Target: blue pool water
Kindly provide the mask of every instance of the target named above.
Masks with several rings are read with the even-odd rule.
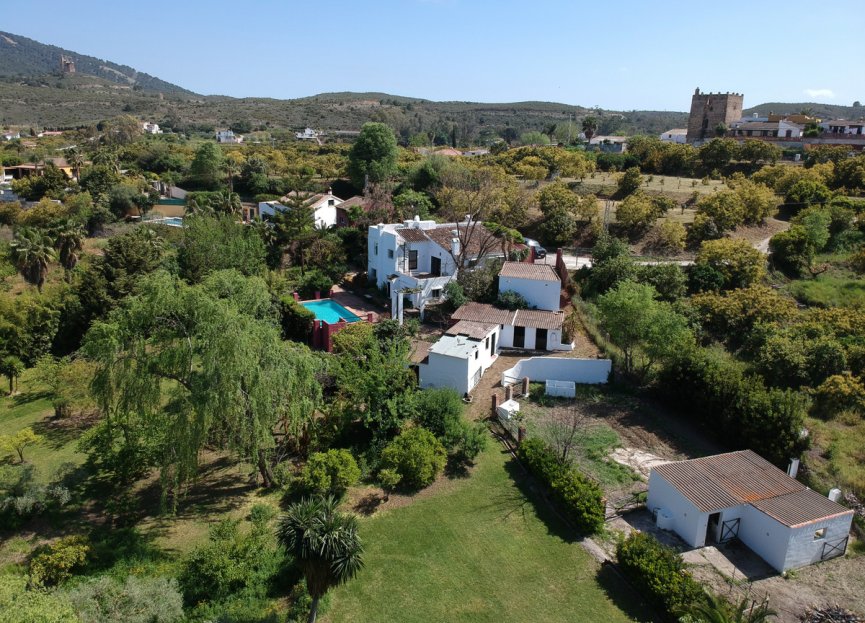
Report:
[[[342,318],[350,323],[360,321],[359,317],[341,305],[331,299],[323,299],[319,300],[301,302],[301,304],[315,314],[316,319],[325,321],[330,324],[338,323]]]
[[[168,217],[161,221],[165,224],[170,226],[181,227],[183,226],[183,217]]]

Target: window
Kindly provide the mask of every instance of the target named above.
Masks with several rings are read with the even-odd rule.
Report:
[[[409,270],[417,270],[418,266],[418,250],[409,250]]]
[[[377,255],[378,255],[378,243],[375,243],[374,248],[374,254]]]
[[[821,540],[825,538],[826,532],[826,528],[824,527],[815,531],[814,536],[814,540]]]
[[[440,288],[436,288],[431,290],[431,297],[435,299],[440,298],[442,294],[442,289]]]
[[[388,258],[391,259],[394,257],[394,252],[392,249],[388,249]]]
[[[332,206],[335,205],[335,200],[333,199],[329,199],[328,202],[328,206]]]
[[[475,361],[476,360],[479,358],[479,352],[476,348],[474,354]]]

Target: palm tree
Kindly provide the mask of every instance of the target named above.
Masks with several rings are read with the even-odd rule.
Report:
[[[240,197],[237,193],[228,191],[218,193],[213,200],[215,209],[220,212],[233,216],[240,216],[242,212],[242,205]]]
[[[85,162],[83,155],[76,147],[70,147],[65,150],[64,154],[67,162],[72,168],[74,172],[74,176],[77,181],[80,177],[81,169]]]
[[[228,189],[229,193],[233,193],[233,182],[234,178],[238,175],[240,171],[240,167],[237,161],[230,158],[227,158],[223,166],[225,173],[226,171],[228,182]]]
[[[54,242],[50,236],[37,229],[24,227],[16,230],[14,238],[10,245],[11,257],[17,269],[28,283],[36,285],[40,294],[47,274],[49,263],[55,259]]]
[[[587,140],[590,140],[594,135],[598,127],[598,121],[596,117],[592,116],[586,116],[582,121],[582,129],[585,136]]]
[[[770,608],[766,599],[760,605],[746,597],[735,606],[723,598],[707,592],[703,601],[694,605],[689,614],[697,620],[706,623],[765,623],[778,613]]]
[[[78,263],[83,246],[85,235],[84,228],[72,221],[67,221],[54,229],[54,246],[58,254],[60,263],[65,268],[67,280],[69,279],[71,272]]]
[[[362,558],[363,548],[358,532],[356,516],[338,512],[336,498],[330,496],[326,498],[307,498],[291,505],[280,521],[277,533],[278,541],[293,557],[302,570],[312,602],[308,623],[315,623],[320,599],[332,587],[340,585],[353,578],[363,566]]]

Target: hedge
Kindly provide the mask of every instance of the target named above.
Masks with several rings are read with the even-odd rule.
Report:
[[[685,568],[680,556],[672,549],[663,545],[650,534],[634,532],[617,544],[617,557],[620,568],[634,585],[653,603],[670,615],[679,615],[703,599],[703,591],[700,585]]]
[[[518,449],[517,455],[530,472],[545,483],[551,491],[555,500],[560,506],[566,517],[581,533],[590,534],[598,532],[604,524],[605,509],[602,490],[593,480],[569,466],[559,461],[555,454],[541,439],[532,438],[523,442]]]

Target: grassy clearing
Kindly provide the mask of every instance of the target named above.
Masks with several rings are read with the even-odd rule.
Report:
[[[83,431],[72,421],[53,420],[54,411],[51,403],[33,377],[33,371],[29,370],[24,374],[19,383],[20,391],[14,395],[0,398],[0,433],[5,434],[13,434],[24,428],[32,427],[35,432],[43,437],[43,441],[37,445],[26,448],[24,453],[25,461],[23,465],[17,463],[17,457],[8,456],[0,458],[0,468],[4,477],[0,481],[0,493],[8,483],[8,478],[14,478],[24,469],[30,470],[30,476],[36,484],[45,484],[51,481],[60,468],[67,465],[81,465],[85,456],[77,451],[78,438]]]
[[[433,495],[424,496],[403,507],[382,511],[362,521],[361,529],[366,547],[365,568],[355,580],[334,592],[327,622],[442,621],[503,622],[542,621],[550,622],[579,620],[613,622],[630,620],[625,611],[642,618],[640,606],[620,583],[604,574],[559,520],[542,504],[519,466],[496,444],[479,457],[479,463],[468,479],[450,481]]]
[[[814,485],[825,490],[838,486],[850,490],[860,498],[865,497],[865,422],[854,416],[842,416],[834,420],[826,421],[809,418],[807,424],[812,436],[814,450],[807,459]]]
[[[865,307],[865,280],[835,274],[823,273],[814,279],[804,280],[796,280],[790,283],[789,288],[790,293],[799,301],[808,305],[823,307]]]

